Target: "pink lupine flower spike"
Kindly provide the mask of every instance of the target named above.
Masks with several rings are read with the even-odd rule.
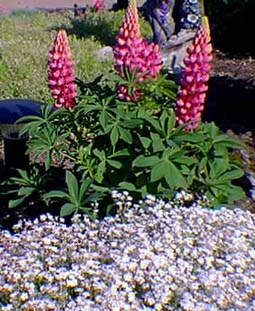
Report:
[[[61,108],[62,106],[66,108],[71,108],[76,105],[77,87],[76,83],[74,81],[75,79],[74,64],[71,58],[71,51],[69,45],[68,38],[65,30],[60,30],[57,34],[51,49],[49,53],[48,60],[48,67],[49,65],[48,76],[49,81],[48,83],[52,96],[55,101],[54,106],[57,108]]]
[[[185,129],[190,130],[197,128],[200,120],[202,112],[204,109],[204,104],[206,96],[206,92],[208,88],[207,84],[211,67],[212,53],[212,49],[209,26],[207,18],[204,18],[203,22],[196,34],[192,45],[188,48],[187,55],[184,60],[185,67],[184,67],[180,83],[180,89],[177,94],[176,111],[176,116],[177,124],[179,125],[187,123]]]
[[[115,69],[123,79],[127,79],[127,72],[130,74],[135,76],[135,82],[139,83],[150,78],[156,78],[162,66],[162,59],[158,44],[153,43],[149,43],[141,36],[136,0],[131,0],[130,2],[117,38],[116,46],[114,47]],[[127,84],[118,85],[119,99],[137,101],[141,95],[139,87],[134,87],[131,93]]]

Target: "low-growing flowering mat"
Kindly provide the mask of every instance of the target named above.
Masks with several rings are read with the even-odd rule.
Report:
[[[174,209],[173,204],[152,199],[146,205],[130,208],[124,215],[93,222],[86,218],[74,217],[72,225],[68,226],[48,215],[41,216],[39,221],[26,222],[24,227],[13,236],[7,231],[0,231],[0,310],[24,311],[33,310],[40,311],[55,310],[82,311],[95,310],[99,311],[136,310],[206,310],[251,311],[255,309],[255,215],[243,210],[235,209],[208,210],[194,205],[189,208],[182,206]]]

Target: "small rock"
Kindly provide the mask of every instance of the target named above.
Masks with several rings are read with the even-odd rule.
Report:
[[[104,47],[97,51],[97,56],[100,61],[114,60],[113,59],[113,48],[109,46],[105,46],[107,47]]]

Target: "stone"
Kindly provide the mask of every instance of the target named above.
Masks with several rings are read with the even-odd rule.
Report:
[[[113,60],[113,48],[110,46],[106,46],[102,48],[97,51],[97,56],[99,60],[103,62],[104,61],[109,61]]]

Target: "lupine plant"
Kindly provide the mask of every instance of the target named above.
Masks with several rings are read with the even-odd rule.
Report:
[[[62,215],[87,211],[89,202],[98,202],[102,214],[110,214],[112,205],[108,194],[114,190],[128,190],[135,199],[145,198],[149,193],[165,199],[170,199],[181,189],[191,192],[198,197],[206,195],[213,206],[230,203],[246,196],[242,188],[232,184],[233,180],[240,178],[243,174],[240,164],[231,158],[231,149],[245,147],[240,142],[222,133],[214,123],[200,123],[209,75],[212,47],[211,49],[209,29],[203,22],[197,33],[184,61],[185,66],[179,91],[176,93],[176,85],[169,76],[161,74],[162,60],[158,45],[149,43],[141,37],[136,2],[132,0],[129,5],[114,47],[115,73],[95,78],[93,82],[86,82],[76,79],[79,89],[78,96],[76,100],[76,87],[74,83],[74,70],[66,33],[60,29],[49,56],[49,83],[57,110],[46,108],[41,118],[24,117],[21,122],[29,121],[22,130],[30,132],[29,152],[46,157],[45,170],[50,172],[51,166],[56,165],[56,157],[61,160],[58,165],[73,171],[66,174],[66,189],[52,189],[52,193],[44,195],[47,203],[61,199],[66,202],[62,210]],[[44,142],[52,141],[53,133],[55,137],[62,137],[49,145]]]

